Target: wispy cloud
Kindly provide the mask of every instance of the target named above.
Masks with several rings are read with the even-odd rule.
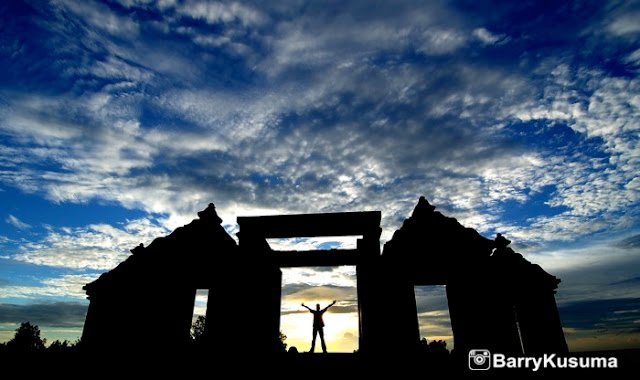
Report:
[[[204,19],[208,23],[212,24],[223,23],[229,23],[238,21],[245,26],[249,25],[262,23],[266,17],[260,11],[250,6],[235,2],[231,3],[213,3],[205,1],[188,1],[177,8],[178,13],[189,16],[196,19]]]
[[[640,12],[636,11],[631,11],[633,12],[620,14],[619,16],[612,20],[610,24],[607,27],[607,31],[615,35],[621,36],[637,34],[640,33],[640,28],[636,22],[633,21],[640,17]]]
[[[87,305],[82,303],[66,302],[55,302],[53,303],[29,304],[25,305],[5,304],[0,304],[0,324],[5,323],[13,323],[16,321],[28,321],[39,326],[60,327],[83,327],[87,309]]]
[[[20,230],[26,230],[31,228],[31,225],[28,224],[22,221],[13,215],[9,214],[7,218],[6,217],[5,222]]]
[[[141,243],[148,245],[154,238],[166,235],[168,231],[162,227],[146,219],[137,219],[129,222],[120,228],[105,224],[90,225],[84,228],[62,228],[47,233],[43,240],[26,243],[21,247],[18,252],[10,256],[12,259],[40,265],[79,269],[91,269],[104,270],[112,268],[130,255],[129,251]]]
[[[503,35],[497,35],[492,33],[485,28],[481,27],[473,30],[472,35],[483,43],[486,44],[494,44],[504,39],[506,37]]]
[[[11,285],[0,287],[0,299],[14,299],[18,298],[29,299],[50,299],[54,300],[64,298],[86,299],[86,294],[81,288],[86,284],[96,279],[98,274],[92,275],[66,275],[59,277],[43,278],[38,285],[30,286],[21,286]]]
[[[640,331],[636,321],[640,316],[640,298],[623,298],[619,299],[599,300],[593,300],[571,303],[560,307],[560,312],[562,316],[565,327],[570,328],[593,329],[600,329],[604,330],[609,329],[617,330]]]

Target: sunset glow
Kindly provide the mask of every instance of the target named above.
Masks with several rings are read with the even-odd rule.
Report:
[[[336,299],[337,303],[326,312],[323,317],[325,324],[325,340],[329,352],[352,352],[358,349],[358,329],[357,296],[354,267],[325,267],[321,268],[295,268],[283,269],[283,291],[281,311],[281,330],[287,337],[286,343],[290,346],[295,346],[300,352],[309,350],[311,345],[313,317],[300,303],[304,303],[313,309],[318,303],[322,309]],[[321,352],[318,341],[316,347],[316,352]]]

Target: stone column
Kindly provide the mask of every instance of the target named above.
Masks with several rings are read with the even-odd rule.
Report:
[[[554,291],[546,289],[529,289],[526,295],[516,304],[516,308],[525,354],[530,355],[548,353],[567,353],[568,349],[563,331],[554,295]]]

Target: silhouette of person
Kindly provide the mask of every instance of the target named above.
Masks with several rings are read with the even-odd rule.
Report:
[[[306,308],[314,315],[313,326],[313,335],[311,348],[309,352],[313,353],[315,349],[316,335],[320,336],[323,353],[327,353],[326,344],[325,344],[323,327],[324,329],[324,324],[322,316],[328,309],[336,303],[335,299],[333,302],[323,309],[320,309],[320,305],[316,303],[316,310],[311,309],[302,302],[302,306]]]

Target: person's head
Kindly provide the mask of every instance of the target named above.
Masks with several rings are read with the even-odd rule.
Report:
[[[316,304],[316,310],[320,310],[320,304]]]

